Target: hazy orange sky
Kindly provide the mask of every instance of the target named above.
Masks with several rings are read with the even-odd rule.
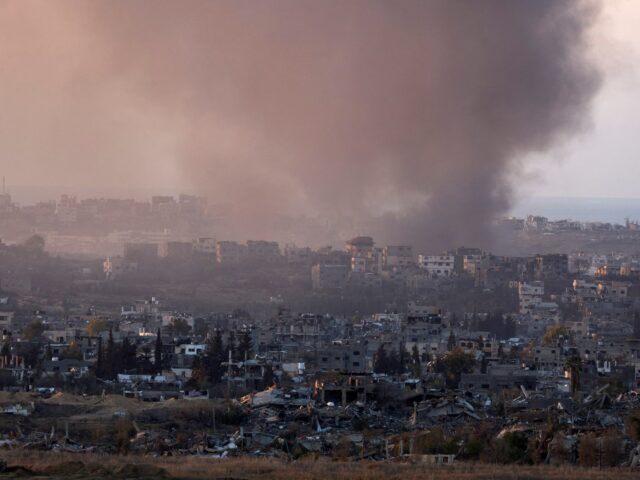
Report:
[[[147,189],[162,188],[177,190],[190,188],[190,182],[175,160],[183,128],[189,128],[180,118],[164,118],[126,102],[117,79],[110,85],[101,85],[99,98],[90,84],[100,77],[101,62],[110,54],[78,12],[68,6],[74,3],[51,0],[2,0],[0,4],[0,51],[2,88],[0,95],[4,113],[0,114],[0,127],[3,131],[0,169],[11,185],[54,185],[78,188],[78,179],[83,185],[115,188],[140,186]],[[638,86],[640,2],[633,0],[606,0],[598,26],[596,55],[607,67],[609,78],[597,99],[595,111],[595,128],[551,155],[544,155],[551,170],[547,175],[536,165],[530,169],[540,175],[540,180],[524,189],[524,193],[616,196],[636,194],[634,178],[640,173],[634,139],[634,126],[640,124],[640,90]],[[64,111],[77,108],[77,124],[70,126]],[[74,128],[77,141],[71,146],[65,140],[67,128]],[[605,157],[611,169],[603,182],[601,160]],[[105,142],[115,147],[106,151],[95,147]],[[569,175],[575,178],[568,188],[565,179]],[[85,162],[74,161],[78,157],[86,158]],[[585,167],[576,177],[578,167]],[[86,4],[104,3],[93,0]],[[189,2],[181,2],[187,10]]]
[[[638,116],[635,69],[639,49],[635,27],[640,5],[632,0],[596,1],[527,0],[269,1],[152,1],[0,0],[0,170],[11,186],[57,187],[73,192],[146,196],[152,191],[189,191],[234,204],[254,221],[269,214],[336,211],[342,216],[401,215],[393,230],[402,231],[419,218],[414,228],[424,232],[424,220],[443,225],[436,234],[447,240],[465,230],[473,234],[494,215],[506,212],[514,194],[632,195],[637,172],[631,122]],[[603,176],[603,157],[618,172]]]
[[[533,180],[519,191],[524,195],[610,197],[640,198],[637,180],[640,176],[640,157],[638,145],[638,128],[640,117],[640,0],[606,0],[603,4],[603,9],[595,34],[594,54],[607,73],[606,82],[596,99],[593,113],[594,123],[593,129],[574,139],[550,154],[535,157],[528,169],[533,176]]]

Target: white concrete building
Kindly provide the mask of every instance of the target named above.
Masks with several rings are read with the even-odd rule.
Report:
[[[193,356],[201,354],[206,351],[206,344],[181,344],[175,346],[174,353]]]
[[[533,282],[520,282],[518,285],[518,289],[519,309],[520,313],[524,315],[531,312],[537,304],[542,303],[544,292],[544,283],[540,281],[535,281]]]

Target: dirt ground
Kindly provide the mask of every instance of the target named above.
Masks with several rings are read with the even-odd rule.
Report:
[[[85,478],[147,478],[265,480],[323,480],[329,478],[333,480],[424,480],[484,480],[494,479],[543,480],[602,480],[606,479],[627,480],[637,479],[640,472],[626,469],[586,469],[575,467],[531,466],[506,466],[469,463],[438,467],[415,463],[379,462],[337,462],[324,459],[307,459],[293,462],[271,459],[240,458],[218,459],[191,456],[179,457],[147,457],[14,451],[1,452],[10,468],[8,472],[0,474],[0,478],[38,478],[50,480]]]

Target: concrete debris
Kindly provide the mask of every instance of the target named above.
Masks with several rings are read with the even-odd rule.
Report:
[[[622,431],[629,412],[640,409],[640,396],[633,390],[612,397],[609,386],[600,387],[584,397],[546,396],[536,391],[516,388],[509,399],[471,391],[447,390],[423,390],[411,396],[357,395],[347,396],[348,402],[329,400],[314,388],[292,383],[290,387],[272,387],[220,404],[205,398],[198,402],[180,403],[180,409],[193,414],[192,423],[171,410],[180,400],[166,400],[162,408],[154,408],[143,402],[137,402],[142,410],[135,412],[119,405],[110,411],[110,418],[125,426],[125,443],[117,448],[134,454],[158,456],[198,455],[221,459],[238,456],[297,458],[306,455],[324,455],[350,459],[397,460],[444,464],[464,459],[464,445],[457,446],[461,451],[425,450],[420,440],[434,432],[450,437],[463,429],[482,427],[489,429],[496,440],[505,442],[514,437],[525,438],[529,448],[536,448],[542,461],[553,464],[577,461],[580,443],[586,435],[593,437],[598,445],[604,445],[606,435],[613,430]],[[16,420],[16,434],[0,438],[0,448],[105,453],[115,453],[114,447],[94,442],[74,440],[67,429],[35,430],[25,433],[20,424],[31,419]],[[620,452],[620,462],[633,467],[640,466],[640,446],[625,439]],[[3,413],[14,415],[32,414],[45,406],[13,403],[1,407]],[[330,390],[344,400],[343,391],[334,383]],[[556,426],[549,430],[550,418]]]

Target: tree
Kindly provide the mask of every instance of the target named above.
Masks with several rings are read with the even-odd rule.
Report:
[[[45,246],[45,242],[44,238],[40,235],[35,234],[28,238],[23,244],[23,246],[28,252],[36,254],[43,254]]]
[[[107,343],[107,347],[105,352],[104,369],[106,378],[111,379],[115,378],[117,373],[116,369],[115,360],[116,355],[115,346],[112,329],[109,329],[109,334]]]
[[[522,432],[519,432],[509,432],[500,438],[494,438],[490,445],[489,457],[493,462],[506,464],[511,463],[522,462],[526,455],[528,446],[528,440],[526,435]]]
[[[245,329],[242,333],[238,346],[238,353],[241,361],[242,360],[248,359],[251,355],[253,347],[252,344],[251,332]]]
[[[136,370],[137,366],[137,350],[136,345],[131,343],[127,337],[125,337],[122,342],[121,347],[121,353],[120,357],[122,362],[122,367],[124,371]]]
[[[98,347],[96,363],[95,372],[96,377],[101,378],[105,376],[104,359],[104,354],[102,346],[102,338],[100,338],[98,342]]]
[[[558,325],[556,326],[552,326],[548,328],[544,335],[542,340],[543,344],[549,346],[553,346],[558,345],[559,341],[561,337],[567,337],[568,333],[567,329],[562,326]]]
[[[412,369],[414,377],[420,378],[422,374],[420,354],[418,349],[417,344],[414,344],[412,348]]]
[[[621,454],[621,448],[623,444],[620,434],[614,430],[608,430],[602,438],[601,442],[601,460],[602,466],[613,467],[619,465]]]
[[[271,365],[267,365],[264,371],[262,380],[264,389],[265,388],[267,388],[273,385],[274,383],[275,378],[274,374],[273,369]]]
[[[11,354],[11,348],[10,343],[9,341],[5,341],[2,346],[2,348],[0,352],[0,356],[3,357],[9,357]]]
[[[28,340],[36,340],[40,338],[44,332],[45,328],[43,322],[39,320],[33,320],[24,328],[23,333],[23,337]]]
[[[381,344],[374,357],[374,371],[377,373],[382,373],[390,375],[401,373],[404,371],[403,360],[403,356],[408,362],[409,355],[404,348],[400,345],[400,351],[404,350],[404,353],[399,353],[395,350],[387,351],[383,344]]]
[[[231,357],[234,361],[237,357],[237,349],[235,333],[232,329],[229,333],[225,350],[228,355],[228,352],[231,352]]]
[[[212,384],[216,384],[219,383],[223,373],[222,363],[225,359],[223,342],[222,338],[222,334],[220,330],[216,330],[215,336],[207,338],[207,345],[205,358],[206,362],[208,377]]]
[[[636,441],[640,442],[640,409],[634,409],[625,419],[625,426],[630,436]]]
[[[407,350],[404,342],[400,342],[398,349],[398,362],[396,368],[396,373],[401,374],[408,370],[407,369],[410,363],[411,359],[409,352]]]
[[[453,332],[453,329],[451,329],[449,335],[447,345],[447,349],[448,351],[452,351],[455,348],[456,344],[456,338]]]
[[[4,387],[8,387],[15,386],[17,382],[16,383],[16,379],[14,376],[11,372],[11,371],[5,369],[1,369],[3,370],[0,370],[0,384]]]
[[[588,434],[584,435],[580,441],[578,451],[579,462],[581,466],[588,467],[598,466],[598,463],[600,454],[596,438],[592,432]]]
[[[94,319],[96,318],[90,320],[87,326],[87,331],[89,336],[97,337],[98,336],[109,329],[109,324],[106,320],[102,319]]]
[[[185,319],[181,318],[174,318],[167,327],[169,334],[173,337],[181,337],[189,335],[190,331],[191,331],[191,327]]]
[[[63,351],[61,355],[61,359],[67,359],[82,360],[83,358],[82,352],[78,345],[75,341],[72,341]]]
[[[397,374],[402,372],[401,359],[399,353],[395,350],[391,350],[388,355],[388,365],[386,373],[391,374]]]
[[[446,381],[448,388],[457,388],[461,377],[462,373],[471,373],[475,364],[475,360],[473,355],[465,353],[461,348],[456,348],[444,356],[437,359],[435,365],[435,370],[445,376]]]
[[[163,355],[162,356],[163,345],[161,335],[161,331],[162,330],[158,329],[155,347],[154,358],[155,373],[161,374],[163,367],[162,363]]]
[[[196,382],[197,382],[198,386],[204,385],[208,382],[209,378],[207,370],[205,363],[200,355],[196,355],[194,359],[192,366],[192,372],[191,379]]]
[[[380,345],[376,352],[374,356],[374,372],[379,373],[387,373],[389,366],[389,361],[387,353],[384,344],[380,344]]]

